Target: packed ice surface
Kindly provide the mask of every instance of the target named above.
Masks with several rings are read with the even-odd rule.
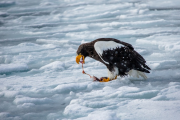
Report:
[[[2,0],[0,2],[0,120],[84,120],[179,120],[180,116],[180,21],[180,0],[118,0],[87,0],[85,1],[79,0]],[[126,77],[105,83],[94,82],[87,75],[83,75],[81,65],[75,63],[76,51],[80,43],[88,42],[102,37],[115,38],[127,42],[133,45],[138,52],[146,59],[148,65],[152,69],[150,74],[146,74],[148,78],[147,80]],[[87,57],[84,66],[86,72],[97,77],[103,77],[107,76],[107,71],[105,66],[101,63]]]

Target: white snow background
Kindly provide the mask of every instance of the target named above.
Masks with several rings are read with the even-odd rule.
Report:
[[[179,120],[180,118],[180,0],[83,0],[5,0],[0,0],[0,120]],[[98,38],[104,38],[115,38],[132,44],[139,53],[146,59],[147,63],[152,68],[147,80],[136,79],[128,77],[122,78],[105,83],[94,82],[86,75],[82,74],[81,65],[76,64],[75,60],[77,47],[84,42],[89,42]],[[88,57],[84,66],[86,72],[92,75],[99,77],[107,76],[107,71],[104,65]]]

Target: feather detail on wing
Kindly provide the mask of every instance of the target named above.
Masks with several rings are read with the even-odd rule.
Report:
[[[103,52],[107,50],[113,50],[114,49],[123,47],[123,45],[115,42],[113,41],[97,41],[94,45],[95,50],[101,59],[107,64],[109,64],[109,63],[105,61],[102,57]]]
[[[137,62],[145,68],[149,70],[152,70],[146,65],[146,61],[145,60],[140,54],[135,51],[131,52],[134,54],[132,54],[134,58],[135,58]],[[145,71],[146,71],[146,70],[145,69]],[[148,72],[148,71],[147,70],[147,72]]]

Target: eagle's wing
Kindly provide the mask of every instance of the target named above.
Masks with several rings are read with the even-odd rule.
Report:
[[[131,44],[126,44],[113,41],[97,41],[94,45],[95,50],[99,56],[104,62],[105,63],[110,65],[117,66],[119,68],[119,72],[123,74],[124,74],[130,70],[133,69],[138,70],[140,71],[149,73],[149,71],[145,69],[151,69],[145,64],[146,62],[142,56],[133,49],[133,47],[129,46]]]
[[[105,54],[105,51],[113,50],[119,48],[123,47],[124,45],[121,44],[113,41],[97,41],[94,45],[95,50],[101,59],[107,64],[109,64],[110,61],[103,57],[103,54]]]

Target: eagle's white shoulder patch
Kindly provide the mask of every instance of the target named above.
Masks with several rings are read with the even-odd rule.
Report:
[[[107,64],[109,64],[109,63],[103,60],[101,56],[102,56],[104,50],[112,49],[110,50],[115,49],[118,47],[120,47],[118,48],[125,46],[119,43],[117,43],[113,41],[97,41],[94,45],[95,50],[102,60]]]

